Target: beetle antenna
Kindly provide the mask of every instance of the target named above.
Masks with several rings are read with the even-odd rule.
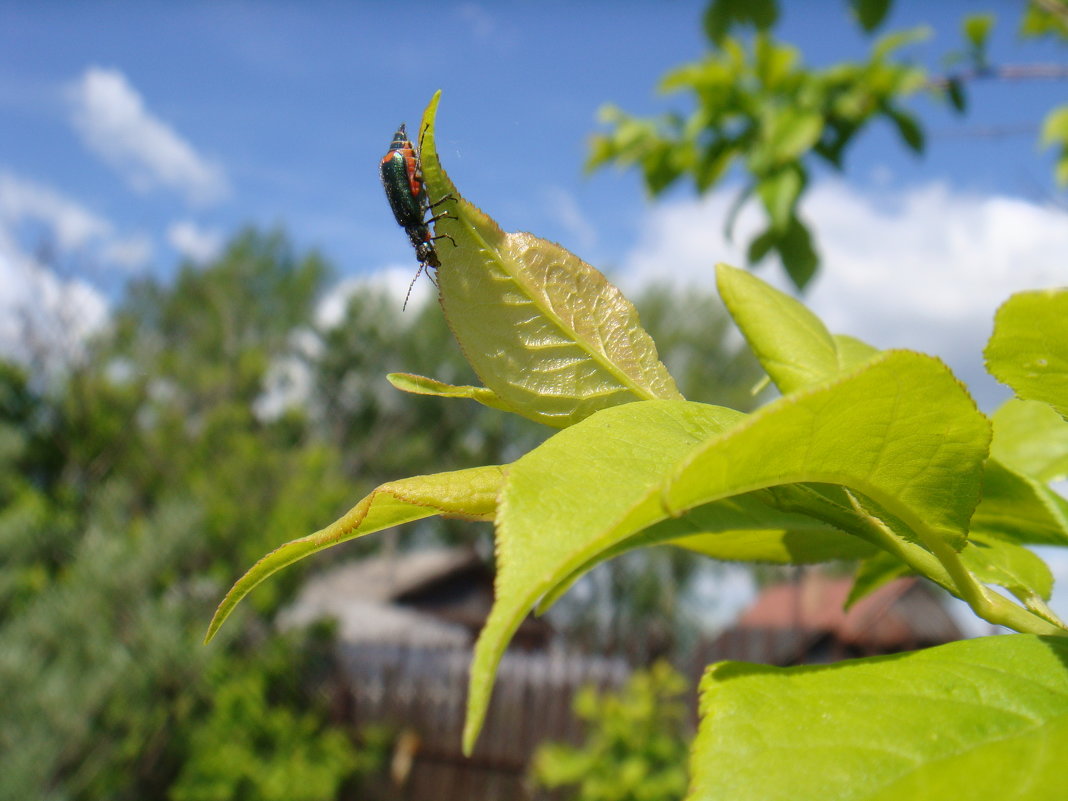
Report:
[[[408,288],[404,302],[402,306],[402,312],[406,310],[407,304],[410,298],[411,293],[416,282],[424,270],[424,265],[420,263],[419,267]]]

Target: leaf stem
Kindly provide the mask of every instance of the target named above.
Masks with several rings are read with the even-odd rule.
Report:
[[[957,552],[934,531],[920,521],[915,521],[909,526],[922,542],[924,548],[906,547],[906,541],[900,537],[882,520],[865,507],[852,491],[845,489],[856,514],[871,522],[871,529],[883,547],[903,560],[921,574],[937,582],[969,605],[976,615],[993,624],[1007,627],[1022,633],[1068,636],[1068,631],[1037,614],[984,587],[964,565]]]

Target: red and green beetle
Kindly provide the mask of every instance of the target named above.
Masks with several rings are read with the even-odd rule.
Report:
[[[403,123],[394,134],[388,153],[381,159],[380,172],[385,192],[397,223],[405,230],[416,252],[420,267],[412,281],[412,286],[423,271],[441,267],[433,242],[438,239],[446,238],[455,243],[450,235],[432,235],[429,225],[442,218],[448,216],[446,212],[426,218],[427,214],[437,205],[452,197],[448,194],[434,203],[430,203],[423,178],[418,152],[407,136],[405,125]]]

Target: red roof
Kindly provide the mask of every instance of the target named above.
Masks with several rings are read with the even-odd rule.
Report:
[[[805,660],[805,651],[816,643],[831,638],[840,646],[866,653],[887,653],[948,642],[962,637],[960,630],[931,589],[917,578],[901,578],[883,585],[845,610],[843,606],[852,585],[850,577],[830,577],[810,569],[800,581],[774,585],[765,589],[731,629],[723,633],[716,643],[722,658],[752,658],[779,664],[788,664]],[[767,659],[756,655],[727,653],[743,646],[751,651],[754,643],[745,643],[754,633],[767,640]]]

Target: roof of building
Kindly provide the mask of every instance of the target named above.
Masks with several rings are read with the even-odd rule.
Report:
[[[469,548],[436,548],[391,555],[379,555],[345,563],[311,577],[301,590],[293,604],[280,615],[280,624],[284,627],[307,625],[319,619],[332,618],[338,622],[338,639],[343,642],[372,642],[407,643],[433,647],[469,645],[471,635],[468,628],[395,604],[398,599],[450,577],[483,566],[480,558]]]
[[[938,599],[923,582],[913,577],[896,579],[876,589],[846,610],[844,606],[852,585],[850,577],[832,577],[810,569],[800,581],[777,584],[765,589],[732,627],[720,636],[721,645],[737,639],[740,632],[758,632],[774,637],[776,644],[766,661],[783,664],[799,659],[803,650],[822,638],[832,637],[841,645],[869,653],[886,653],[956,640],[962,636],[960,629]]]

